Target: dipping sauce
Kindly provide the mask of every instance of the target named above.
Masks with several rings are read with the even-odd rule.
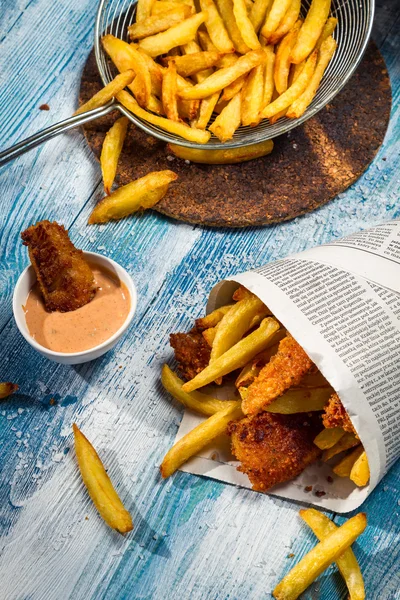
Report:
[[[32,338],[41,345],[53,351],[65,353],[72,353],[81,352],[92,348],[108,340],[124,323],[128,315],[131,303],[129,291],[125,285],[108,271],[91,266],[98,289],[92,301],[76,310],[67,312],[47,312],[44,305],[38,284],[34,285],[28,296],[24,309],[27,326]]]

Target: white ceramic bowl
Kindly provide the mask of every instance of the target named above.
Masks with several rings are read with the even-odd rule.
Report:
[[[102,267],[114,274],[121,281],[125,284],[130,294],[131,304],[129,313],[123,325],[106,341],[90,349],[81,352],[73,353],[68,353],[56,352],[44,347],[36,342],[31,336],[27,327],[23,305],[25,305],[29,293],[36,280],[36,276],[32,266],[28,266],[21,274],[16,284],[13,296],[13,310],[14,316],[18,329],[29,344],[42,355],[49,359],[58,363],[67,364],[80,364],[90,361],[99,357],[115,346],[129,326],[135,313],[137,304],[137,295],[136,288],[132,279],[126,270],[117,263],[111,259],[96,253],[90,252],[83,252],[85,259],[96,266]]]

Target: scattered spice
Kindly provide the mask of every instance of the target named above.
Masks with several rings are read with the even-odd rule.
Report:
[[[327,476],[327,478],[326,478],[329,483],[333,483],[333,478],[331,476]]]
[[[43,104],[39,106],[39,110],[48,111],[50,110],[50,106],[47,104]]]
[[[287,558],[292,558],[296,555],[293,553],[291,553],[287,555]]]
[[[326,495],[326,492],[325,492],[321,490],[320,491],[316,491],[315,494],[318,497],[322,497]]]
[[[306,486],[304,489],[305,492],[311,492],[313,488],[313,486]]]
[[[50,406],[53,406],[57,404],[56,400],[53,398],[51,398],[49,402]]]

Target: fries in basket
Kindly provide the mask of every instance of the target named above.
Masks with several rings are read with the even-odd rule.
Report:
[[[170,339],[183,381],[165,365],[161,379],[168,392],[186,407],[209,418],[185,435],[167,454],[161,466],[162,477],[168,477],[186,461],[219,436],[228,434],[231,438],[232,453],[241,463],[238,469],[247,474],[254,490],[265,491],[275,485],[295,478],[309,465],[320,459],[329,460],[334,459],[333,473],[340,477],[348,477],[358,486],[368,485],[369,471],[367,456],[350,419],[337,394],[294,338],[274,317],[262,301],[244,287],[239,287],[232,296],[233,303],[220,307],[206,316],[197,320],[193,329],[187,333],[171,334]],[[220,400],[215,397],[218,388],[206,387],[217,383],[226,389],[229,400]]]

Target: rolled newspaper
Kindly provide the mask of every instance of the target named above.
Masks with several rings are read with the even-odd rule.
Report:
[[[358,488],[347,478],[332,477],[331,466],[321,462],[308,466],[296,479],[274,487],[268,493],[300,501],[304,501],[339,512],[348,512],[360,506],[400,455],[400,220],[395,220],[269,264],[246,273],[235,275],[215,286],[211,292],[206,312],[230,302],[234,291],[240,283],[260,298],[303,348],[338,394],[365,448],[370,468],[370,482],[365,488]],[[244,487],[252,488],[247,476],[237,471],[238,462],[234,460],[226,444],[207,448],[183,466],[181,470],[210,477]],[[187,410],[177,435],[178,440],[203,419]]]

